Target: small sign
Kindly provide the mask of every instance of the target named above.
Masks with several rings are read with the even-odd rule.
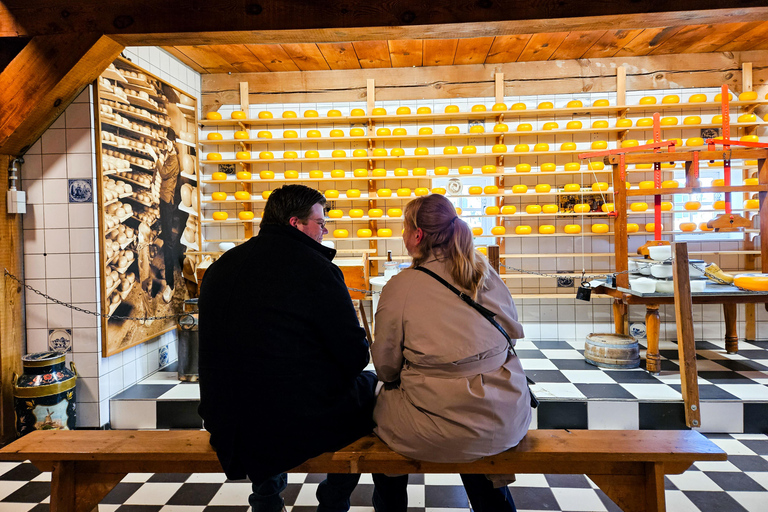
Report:
[[[48,349],[52,351],[61,352],[66,352],[71,351],[72,345],[72,329],[49,329],[48,342]]]
[[[70,203],[88,203],[93,202],[93,185],[91,179],[68,179],[68,195]]]

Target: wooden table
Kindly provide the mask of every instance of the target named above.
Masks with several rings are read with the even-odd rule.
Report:
[[[659,315],[659,306],[674,304],[674,293],[659,293],[645,294],[636,292],[626,288],[603,285],[595,288],[593,292],[608,295],[615,299],[613,304],[615,328],[617,333],[627,334],[627,328],[628,306],[637,304],[646,306],[647,351],[646,356],[646,369],[651,373],[658,374],[660,370],[659,341],[660,322]],[[737,317],[737,304],[756,303],[768,303],[768,292],[756,292],[742,291],[732,285],[719,285],[709,282],[705,291],[691,294],[693,304],[722,304],[725,320],[725,346],[728,353],[735,354],[738,350],[738,337],[736,325]]]

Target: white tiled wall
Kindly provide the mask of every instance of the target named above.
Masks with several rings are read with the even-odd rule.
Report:
[[[50,296],[89,311],[99,311],[97,219],[96,203],[68,203],[68,179],[77,178],[91,179],[96,185],[92,93],[89,85],[31,148],[24,156],[25,162],[22,169],[22,187],[27,193],[28,203],[23,222],[25,276],[27,284]],[[70,329],[72,334],[72,350],[66,359],[75,363],[79,376],[77,390],[78,412],[78,427],[99,427],[109,422],[109,398],[160,368],[160,350],[168,350],[169,363],[177,359],[176,336],[174,331],[107,358],[102,357],[100,323],[96,316],[79,312],[47,301],[34,293],[26,291],[27,342],[26,353],[48,351],[48,331],[57,328]],[[164,51],[154,47],[125,49],[124,55],[141,67],[188,93],[200,98],[200,76]]]

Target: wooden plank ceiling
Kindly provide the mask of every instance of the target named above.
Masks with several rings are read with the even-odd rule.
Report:
[[[719,24],[693,25],[639,29],[580,31],[510,35],[456,39],[387,40],[323,43],[263,44],[245,44],[163,47],[200,73],[226,73],[300,71],[506,63],[511,62],[601,58],[631,56],[759,50],[768,50],[768,21],[756,21]]]

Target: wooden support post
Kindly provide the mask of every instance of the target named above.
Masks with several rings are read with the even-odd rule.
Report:
[[[367,111],[369,115],[371,114],[373,109],[375,106],[375,88],[374,83],[375,83],[374,79],[367,79]]]
[[[692,302],[690,284],[688,250],[686,242],[678,242],[673,244],[673,253],[674,263],[673,270],[675,297],[674,296],[677,331],[680,373],[681,379],[681,392],[684,400],[686,423],[688,427],[701,427],[701,420],[698,384],[697,380],[696,351],[693,329]]]
[[[626,106],[626,68],[623,66],[618,66],[617,69],[617,106]]]
[[[614,325],[616,334],[628,334],[628,305],[624,303],[621,299],[614,299],[613,304]]]
[[[367,79],[367,95],[366,99],[367,103],[367,111],[370,116],[375,106],[375,79]],[[370,259],[368,268],[369,270],[369,276],[378,276],[379,273],[377,260]],[[369,198],[377,189],[377,185],[376,180],[369,180],[368,184]],[[369,137],[375,135],[375,125],[373,121],[369,121],[367,133]],[[369,240],[369,249],[373,249],[378,255],[378,244],[377,240]],[[377,220],[370,220],[369,227],[375,236],[377,232]],[[374,208],[377,204],[375,200],[369,200],[368,205],[369,209]],[[375,162],[369,159],[369,171],[375,167]],[[370,155],[375,145],[375,140],[369,149]]]
[[[616,215],[613,222],[616,244],[616,258],[615,263],[617,274],[617,287],[629,288],[628,264],[627,233],[627,200],[625,183],[626,169],[622,174],[621,163],[612,165],[614,190],[618,190],[614,197],[615,204],[614,209]]]
[[[649,304],[646,307],[646,331],[647,339],[646,362],[646,370],[652,374],[658,374],[660,370],[659,340],[660,326],[659,305]]]
[[[248,82],[240,82],[239,86],[240,90],[240,109],[246,113],[246,117],[250,118],[249,110],[250,106],[249,99],[249,86]],[[253,224],[252,222],[244,222],[244,238],[248,239],[252,237],[254,233]],[[253,211],[253,203],[249,202],[242,203],[243,211]],[[243,190],[249,193],[252,193],[252,183],[242,183]],[[242,163],[245,171],[250,171],[251,167],[249,163]],[[250,143],[247,148],[249,152],[252,148]]]
[[[768,206],[766,206],[766,198],[768,192],[764,191],[758,192],[759,202],[759,215],[760,237],[761,265],[761,273],[768,273]],[[768,159],[758,159],[758,179],[760,185],[768,184]]]
[[[24,279],[23,272],[22,215],[8,213],[7,196],[4,191],[0,195],[0,238],[2,245],[0,252],[0,322],[0,443],[8,443],[16,437],[12,377],[14,373],[22,374],[21,358],[23,337],[25,330],[25,317],[23,313],[24,295],[22,286],[5,274],[5,269],[20,279]],[[0,155],[0,183],[8,184],[8,169],[12,158],[7,155]]]
[[[495,73],[495,103],[504,103],[504,73]]]
[[[488,258],[489,262],[494,269],[498,274],[500,267],[500,249],[498,245],[492,244],[487,247],[488,253]]]
[[[742,92],[749,91],[753,91],[753,83],[752,62],[746,62],[742,64]]]

